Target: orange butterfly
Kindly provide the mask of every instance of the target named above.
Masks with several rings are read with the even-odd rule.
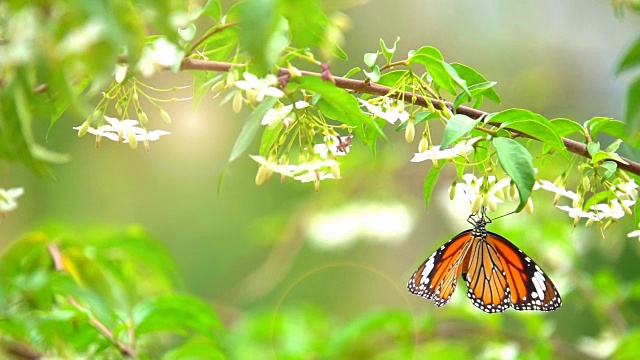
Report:
[[[458,277],[462,275],[468,287],[467,295],[475,306],[488,313],[501,313],[511,306],[516,310],[552,311],[560,307],[562,303],[560,295],[551,280],[537,264],[521,250],[505,238],[495,233],[486,230],[485,225],[492,221],[486,217],[484,207],[477,221],[472,213],[468,220],[474,227],[457,235],[433,253],[418,269],[409,280],[407,285],[410,292],[431,300],[440,308],[449,302],[456,287]]]

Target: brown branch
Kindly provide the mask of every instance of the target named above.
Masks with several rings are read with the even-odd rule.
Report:
[[[356,92],[382,96],[388,95],[391,88],[366,81],[333,76],[336,86]],[[208,61],[193,59],[184,59],[182,66],[182,70],[194,70],[227,71],[236,65],[232,63]],[[398,98],[415,98],[415,104],[426,107],[428,103],[439,109],[445,106],[453,112],[453,105],[451,102],[428,98],[407,91],[403,93],[389,95]],[[585,144],[563,137],[562,141],[569,152],[591,159]],[[463,106],[457,108],[456,113],[465,115],[476,120],[490,114],[477,109]],[[640,164],[627,158],[622,158],[627,164],[616,161],[618,168],[625,170],[636,175],[640,175]],[[319,72],[301,71],[302,75],[307,76],[322,76]],[[513,129],[508,129],[512,132],[520,136],[531,137]],[[279,70],[279,74],[289,74],[289,70],[283,68]]]
[[[98,330],[101,334],[119,348],[120,352],[125,356],[135,359],[139,359],[132,345],[128,345],[119,340],[114,337],[112,332],[102,322],[92,315],[89,315],[89,319],[92,326]],[[63,263],[62,254],[56,244],[49,244],[47,248],[54,264],[56,271],[63,273],[65,272]],[[80,305],[74,297],[70,295],[67,295],[67,300],[73,307],[82,312],[86,313],[84,307]]]

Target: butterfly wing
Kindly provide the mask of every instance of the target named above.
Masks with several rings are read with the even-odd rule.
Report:
[[[491,232],[487,232],[486,240],[487,248],[492,248],[490,252],[492,261],[495,265],[496,253],[500,265],[496,265],[496,269],[502,269],[505,275],[495,277],[496,281],[491,282],[498,289],[502,284],[502,278],[506,279],[508,291],[505,292],[515,310],[527,310],[552,311],[560,307],[562,303],[560,295],[551,280],[537,264],[521,250],[504,237]]]
[[[466,230],[457,235],[433,253],[418,269],[409,280],[407,286],[410,292],[416,295],[433,300],[434,304],[440,307],[449,302],[457,284],[457,279],[460,274],[462,269],[461,265],[471,245],[473,238],[471,234],[473,230]]]
[[[475,237],[472,246],[465,259],[462,268],[462,275],[468,287],[467,295],[475,306],[484,311],[490,313],[497,313],[502,312],[511,306],[510,294],[505,267],[496,248],[480,237]]]

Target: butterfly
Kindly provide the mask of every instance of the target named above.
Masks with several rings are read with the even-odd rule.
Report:
[[[433,301],[436,306],[441,307],[448,303],[456,287],[458,277],[462,275],[468,287],[467,295],[475,306],[488,313],[501,313],[511,306],[516,310],[552,311],[561,306],[562,300],[552,281],[532,259],[507,239],[495,233],[486,230],[486,225],[492,221],[486,217],[484,207],[476,220],[476,213],[469,216],[468,221],[474,227],[458,234],[433,253],[417,270],[409,280],[407,286],[411,293]]]

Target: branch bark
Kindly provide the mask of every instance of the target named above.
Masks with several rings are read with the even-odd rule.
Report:
[[[365,81],[340,77],[333,77],[335,83],[338,87],[356,92],[382,96],[387,95],[391,88],[377,84]],[[181,70],[202,70],[226,72],[236,65],[232,63],[200,60],[187,58],[183,62]],[[437,108],[447,107],[453,112],[453,105],[451,102],[428,98],[409,92],[404,92],[404,99],[415,97],[417,105],[426,107],[428,102]],[[585,144],[563,137],[562,141],[569,152],[588,158],[591,157],[588,152]],[[640,175],[640,163],[631,160],[626,158],[622,158],[627,164],[616,161],[618,168],[625,170],[636,175]],[[465,115],[475,119],[488,115],[489,113],[476,109],[463,106],[457,108],[456,113]],[[319,72],[301,71],[303,76],[322,76]],[[289,74],[289,69],[281,68],[278,74]],[[521,136],[530,137],[518,131],[508,129],[512,132]],[[393,96],[398,98],[402,96],[398,94]]]

